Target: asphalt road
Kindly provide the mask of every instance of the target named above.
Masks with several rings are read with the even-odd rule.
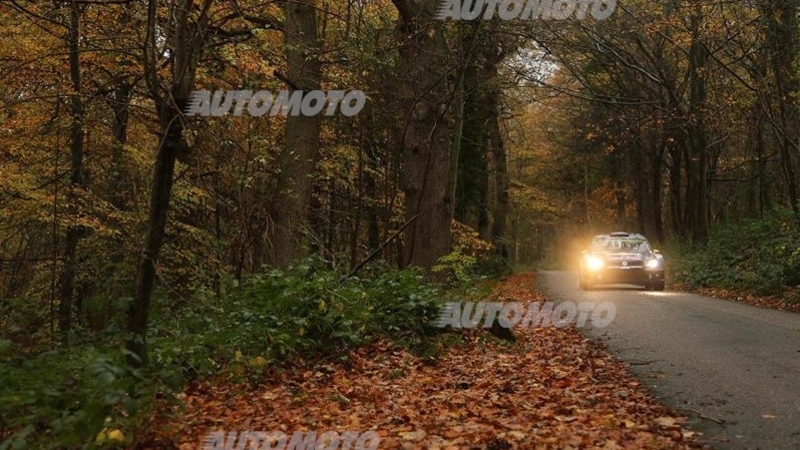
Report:
[[[690,418],[685,428],[703,433],[702,438],[715,449],[800,450],[800,314],[765,309],[728,301],[674,291],[651,292],[627,285],[616,285],[585,292],[579,289],[577,272],[541,271],[538,276],[538,288],[554,302],[569,301],[613,302],[616,306],[616,317],[606,328],[592,328],[589,320],[583,329],[588,337],[605,342],[613,354],[631,364],[630,369],[662,403]]]

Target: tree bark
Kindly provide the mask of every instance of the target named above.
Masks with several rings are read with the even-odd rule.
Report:
[[[150,197],[147,232],[143,248],[137,264],[134,299],[129,305],[126,343],[128,363],[135,367],[147,365],[147,344],[146,340],[151,298],[156,274],[156,261],[162,246],[167,223],[176,160],[190,152],[183,136],[184,125],[181,117],[194,87],[196,70],[204,45],[203,31],[206,26],[209,10],[213,0],[205,0],[200,9],[199,18],[191,17],[194,0],[178,0],[174,8],[174,35],[169,36],[172,55],[171,79],[167,82],[160,79],[156,62],[156,9],[158,0],[148,0],[147,39],[144,47],[145,75],[150,92],[155,101],[159,119],[159,145],[157,149]]]
[[[130,195],[125,187],[129,177],[124,157],[124,147],[127,141],[127,131],[129,115],[129,109],[133,86],[126,82],[121,82],[114,90],[109,103],[113,113],[112,124],[112,133],[114,138],[112,154],[112,167],[113,173],[111,186],[110,201],[118,210],[126,210]]]
[[[505,242],[506,222],[509,209],[509,177],[507,169],[507,154],[500,129],[499,114],[500,95],[499,88],[493,106],[493,118],[490,124],[490,132],[491,150],[493,155],[496,199],[494,205],[491,237],[497,252],[504,259],[508,259],[508,253]]]
[[[406,114],[406,123],[400,141],[403,162],[402,187],[405,194],[406,218],[418,217],[406,232],[403,250],[403,266],[432,267],[440,257],[449,253],[451,249],[450,214],[451,200],[448,194],[451,141],[452,137],[449,119],[450,98],[445,73],[448,51],[443,22],[433,19],[439,2],[435,0],[393,0],[400,16],[397,27],[400,43],[399,84]]]
[[[685,207],[682,191],[683,178],[682,171],[683,164],[682,161],[682,152],[677,142],[670,142],[668,147],[669,157],[669,209],[672,232],[673,233],[685,238],[686,232],[683,219]]]
[[[489,150],[489,127],[491,118],[489,93],[485,83],[484,68],[473,59],[481,59],[481,57],[471,56],[465,69],[464,86],[463,128],[460,139],[457,176],[455,184],[454,211],[456,219],[478,231],[482,238],[489,238],[489,222],[487,213],[489,173],[487,157]]]
[[[77,217],[78,211],[76,191],[85,187],[85,179],[83,165],[83,148],[85,109],[80,96],[82,90],[79,48],[80,38],[80,14],[79,5],[74,2],[70,4],[68,38],[68,54],[72,92],[70,99],[71,128],[69,145],[70,149],[70,184],[68,193],[69,215],[73,218]],[[77,273],[77,248],[83,232],[79,225],[72,224],[68,226],[65,238],[64,265],[59,278],[58,288],[59,310],[59,324],[63,344],[67,344],[72,324],[72,306],[74,302],[75,280]]]
[[[692,18],[695,31],[689,51],[690,96],[689,101],[689,121],[687,133],[689,184],[687,194],[690,200],[688,211],[688,215],[692,240],[696,243],[703,243],[707,240],[708,224],[707,195],[708,191],[707,174],[707,142],[705,124],[706,81],[707,77],[704,73],[707,59],[707,50],[699,35],[698,29],[701,18],[697,15]]]
[[[274,227],[270,235],[269,263],[274,267],[285,268],[302,253],[302,244],[313,187],[313,174],[319,155],[319,144],[320,122],[319,116],[288,115],[286,119],[286,146],[278,158],[279,172],[276,196],[271,215]],[[320,41],[317,31],[316,9],[315,0],[297,0],[283,2],[284,19],[284,50],[287,62],[287,76],[290,94],[299,89],[305,92],[320,89],[321,80]]]

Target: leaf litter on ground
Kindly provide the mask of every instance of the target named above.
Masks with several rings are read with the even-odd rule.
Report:
[[[498,340],[482,329],[461,330],[464,345],[448,346],[436,360],[417,356],[383,341],[351,352],[348,364],[307,361],[284,370],[259,387],[220,379],[190,384],[179,397],[181,405],[164,406],[150,421],[150,435],[140,438],[138,448],[174,448],[186,450],[199,448],[208,431],[282,431],[291,437],[294,431],[376,431],[380,437],[379,449],[438,449],[442,450],[507,449],[680,449],[702,448],[695,433],[682,428],[686,418],[675,415],[650,397],[645,388],[628,373],[626,364],[611,357],[601,345],[583,337],[573,326],[564,328],[546,327],[515,329],[516,344]],[[535,274],[515,274],[497,283],[490,300],[542,303],[547,300],[534,290]]]

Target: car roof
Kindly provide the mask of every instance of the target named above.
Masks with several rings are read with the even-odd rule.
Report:
[[[625,237],[634,239],[638,239],[647,240],[643,235],[637,233],[633,233],[623,232],[617,231],[619,232],[613,232],[606,234],[600,234],[595,236],[594,239],[606,239],[618,237]]]

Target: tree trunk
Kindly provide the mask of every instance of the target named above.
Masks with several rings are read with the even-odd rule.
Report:
[[[476,56],[471,54],[464,70],[464,87],[463,127],[459,149],[458,166],[455,192],[454,213],[457,220],[478,231],[482,238],[487,238],[489,233],[487,208],[488,202],[488,181],[489,174],[487,158],[489,141],[488,128],[490,117],[489,95],[482,67],[475,59],[480,60],[483,52],[482,47]]]
[[[204,41],[204,33],[212,0],[205,0],[198,18],[190,17],[194,0],[179,0],[174,8],[175,31],[168,41],[172,51],[172,70],[170,82],[159,80],[158,65],[155,60],[156,48],[156,14],[157,0],[149,0],[147,21],[148,37],[144,47],[145,73],[148,86],[155,101],[159,119],[159,146],[157,150],[151,190],[147,232],[144,245],[137,266],[134,299],[129,305],[126,344],[129,364],[135,367],[147,365],[147,348],[146,341],[150,304],[156,273],[155,264],[162,245],[166,228],[176,159],[188,155],[189,149],[183,138],[184,127],[181,117],[194,86],[197,65],[202,53]]]
[[[285,268],[302,253],[302,244],[313,187],[313,174],[319,154],[320,116],[287,115],[286,120],[286,144],[278,159],[279,171],[276,197],[271,216],[274,228],[270,234],[271,248],[269,258],[271,265],[278,268]],[[314,0],[298,0],[283,2],[284,20],[284,50],[287,62],[287,78],[290,94],[297,90],[308,91],[321,89],[320,40],[317,33],[316,6]]]
[[[689,159],[689,180],[691,184],[687,190],[690,201],[688,213],[691,236],[694,243],[704,243],[707,238],[708,226],[707,193],[708,189],[707,176],[707,142],[705,126],[706,76],[704,72],[707,58],[707,50],[696,31],[689,52],[690,89],[689,110],[689,123],[687,133],[687,139]],[[695,15],[692,19],[697,30],[700,17]]]
[[[496,199],[494,204],[493,219],[491,237],[497,251],[499,255],[506,259],[508,258],[508,253],[505,242],[506,222],[509,209],[509,178],[507,168],[507,154],[501,134],[499,118],[500,111],[499,109],[500,97],[498,92],[493,105],[493,118],[490,124],[490,139],[494,165],[495,189]]]
[[[113,113],[112,124],[112,133],[114,138],[112,154],[112,170],[113,170],[110,199],[111,204],[119,210],[126,210],[129,199],[129,195],[126,188],[126,184],[129,180],[128,173],[124,158],[124,147],[127,141],[127,129],[128,125],[130,101],[133,90],[133,86],[124,81],[116,87],[109,102],[111,108]]]
[[[448,51],[443,22],[433,19],[439,2],[435,0],[421,0],[413,1],[393,0],[400,16],[397,28],[400,43],[400,66],[398,72],[401,95],[406,113],[406,124],[400,141],[404,166],[402,172],[402,187],[405,194],[406,217],[410,219],[416,215],[417,219],[407,230],[403,247],[403,266],[432,267],[440,257],[449,253],[451,249],[450,216],[451,200],[448,194],[451,140],[452,136],[448,116],[450,100],[445,74]]]
[[[83,147],[85,110],[80,96],[82,88],[79,51],[80,33],[80,15],[79,4],[72,2],[70,8],[70,14],[68,36],[69,63],[72,92],[70,104],[71,128],[69,145],[70,149],[70,183],[68,197],[69,209],[69,215],[76,220],[78,212],[76,190],[86,187],[83,166]],[[59,313],[59,324],[63,343],[66,344],[71,326],[73,298],[75,290],[75,279],[77,272],[77,248],[83,232],[80,226],[72,224],[68,226],[65,239],[64,264],[58,285]]]
[[[129,361],[135,366],[147,364],[146,338],[150,301],[155,279],[155,264],[163,242],[173,182],[174,169],[177,156],[185,145],[182,140],[182,126],[180,120],[170,120],[165,122],[162,118],[162,144],[158,150],[153,175],[153,184],[151,189],[147,237],[137,268],[135,280],[135,297],[129,309],[128,331],[131,335],[126,347],[137,357]],[[176,95],[175,100],[178,106],[172,106],[166,98],[158,107],[160,116],[176,118],[186,104],[187,97],[179,98]]]
[[[662,171],[664,155],[664,148],[661,144],[659,148],[655,149],[652,169],[651,190],[650,199],[651,197],[653,227],[657,242],[661,244],[665,243],[666,238],[664,228],[662,213],[662,180],[663,176]]]
[[[455,95],[454,122],[451,153],[450,158],[450,167],[448,185],[448,195],[451,200],[449,215],[455,218],[455,210],[458,203],[458,184],[460,167],[461,149],[463,137],[465,105],[465,68],[462,67],[458,78]],[[461,59],[463,62],[463,54]]]
[[[623,165],[623,156],[620,149],[614,149],[610,156],[610,177],[614,184],[615,212],[615,221],[614,226],[616,230],[624,231],[626,228],[626,210],[625,171]]]
[[[671,142],[669,145],[669,159],[670,163],[669,168],[669,209],[672,232],[682,237],[685,237],[686,231],[683,220],[685,207],[682,192],[683,177],[682,172],[682,152],[677,142]]]

